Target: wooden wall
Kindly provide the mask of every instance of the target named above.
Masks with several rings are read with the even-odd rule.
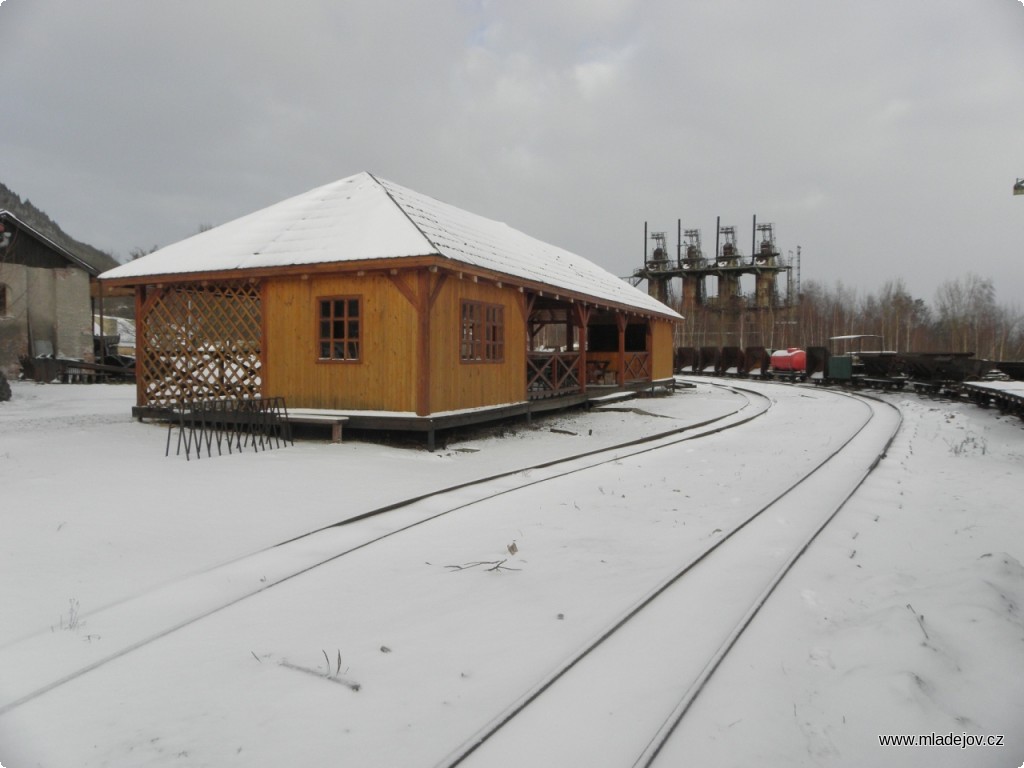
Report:
[[[427,294],[435,296],[429,315],[429,387],[421,388],[419,329],[421,320],[418,305],[422,289],[421,274],[409,269],[395,276],[351,273],[323,276],[266,279],[264,289],[265,359],[263,393],[267,396],[283,395],[291,407],[416,412],[424,392],[429,399],[427,412],[432,413],[523,401],[525,397],[526,377],[525,324],[520,306],[521,296],[515,289],[430,272]],[[361,358],[358,362],[320,362],[317,347],[318,297],[355,296],[362,297]],[[461,302],[465,298],[504,306],[505,338],[504,362],[497,363],[462,363],[459,358]]]
[[[434,305],[431,317],[432,336],[431,351],[432,386],[430,394],[431,411],[438,412],[524,401],[526,393],[526,335],[521,293],[514,289],[452,276],[447,279]],[[500,363],[478,362],[460,362],[459,355],[461,303],[464,299],[502,305],[504,309],[504,361]]]
[[[266,279],[264,289],[265,362],[263,391],[265,396],[284,396],[291,407],[400,411],[415,412],[415,373],[417,314],[414,308],[385,275],[350,275],[312,276],[308,279],[290,278]],[[318,297],[359,296],[362,300],[360,361],[318,361]]]
[[[653,358],[651,374],[654,380],[671,378],[673,374],[674,333],[674,323],[668,320],[652,318],[651,322],[652,344],[652,354]]]
[[[526,339],[523,295],[513,288],[442,273],[405,270],[391,276],[377,272],[360,276],[355,273],[265,279],[263,291],[264,352],[263,389],[264,396],[283,395],[291,407],[433,413],[519,402],[526,398]],[[359,362],[318,361],[318,297],[355,296],[361,297],[361,352]],[[461,302],[465,299],[500,305],[504,308],[504,359],[500,362],[461,362],[460,355]],[[673,323],[652,318],[651,333],[652,375],[656,380],[672,376]],[[429,345],[421,345],[422,308],[429,304]],[[618,353],[590,353],[590,359],[609,358],[615,366]],[[422,378],[429,367],[429,381],[425,387]]]

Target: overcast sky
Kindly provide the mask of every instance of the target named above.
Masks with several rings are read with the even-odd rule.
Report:
[[[774,224],[782,253],[802,249],[802,279],[875,291],[886,280],[902,277],[913,295],[931,301],[939,284],[972,271],[995,282],[999,303],[1024,305],[1024,196],[1012,196],[1013,183],[1024,171],[1024,0],[311,0],[273,4],[239,0],[1,0],[0,181],[47,212],[70,234],[126,260],[131,249],[164,245],[315,187],[363,170],[524,231],[626,275],[642,264],[645,220],[675,245],[677,220],[702,232],[706,253],[714,250],[716,217],[737,228],[741,251],[750,253],[752,215]]]

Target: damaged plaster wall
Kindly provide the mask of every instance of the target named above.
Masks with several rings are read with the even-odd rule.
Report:
[[[0,319],[0,370],[15,378],[20,370],[19,358],[33,354],[51,354],[56,357],[88,361],[94,361],[89,276],[85,271],[74,267],[40,268],[11,263],[0,264],[0,281],[6,289],[6,312]]]

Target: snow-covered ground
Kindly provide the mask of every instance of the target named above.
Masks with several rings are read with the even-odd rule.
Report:
[[[14,400],[0,404],[0,760],[4,766],[279,765],[433,766],[608,624],[676,565],[804,471],[864,415],[859,403],[821,389],[744,383],[769,395],[775,405],[765,416],[729,432],[531,486],[407,530],[294,578],[286,575],[404,524],[397,513],[274,547],[284,541],[409,496],[732,413],[747,404],[743,395],[703,384],[668,397],[632,401],[612,409],[558,415],[461,439],[436,453],[364,442],[306,442],[271,451],[189,461],[164,454],[166,428],[130,421],[133,387],[14,384]],[[883,463],[782,583],[722,664],[668,743],[658,765],[1020,765],[1024,760],[1024,689],[1017,679],[1024,664],[1024,520],[1019,513],[1024,440],[1021,421],[974,407],[891,395],[905,422]],[[1003,746],[879,746],[879,734],[1003,735]],[[642,726],[621,710],[593,738],[619,744]],[[532,742],[530,765],[566,765],[552,742]],[[66,680],[49,691],[11,707],[24,693]],[[252,592],[258,594],[190,623],[192,619]],[[450,567],[505,561],[501,569]],[[514,742],[501,759],[519,766]],[[624,764],[608,749],[606,765]]]

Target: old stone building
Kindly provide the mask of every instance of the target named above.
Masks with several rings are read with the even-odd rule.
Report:
[[[81,258],[49,239],[8,211],[0,210],[0,369],[10,377],[18,375],[24,358],[47,357],[93,362],[93,329],[90,282],[99,272]]]

